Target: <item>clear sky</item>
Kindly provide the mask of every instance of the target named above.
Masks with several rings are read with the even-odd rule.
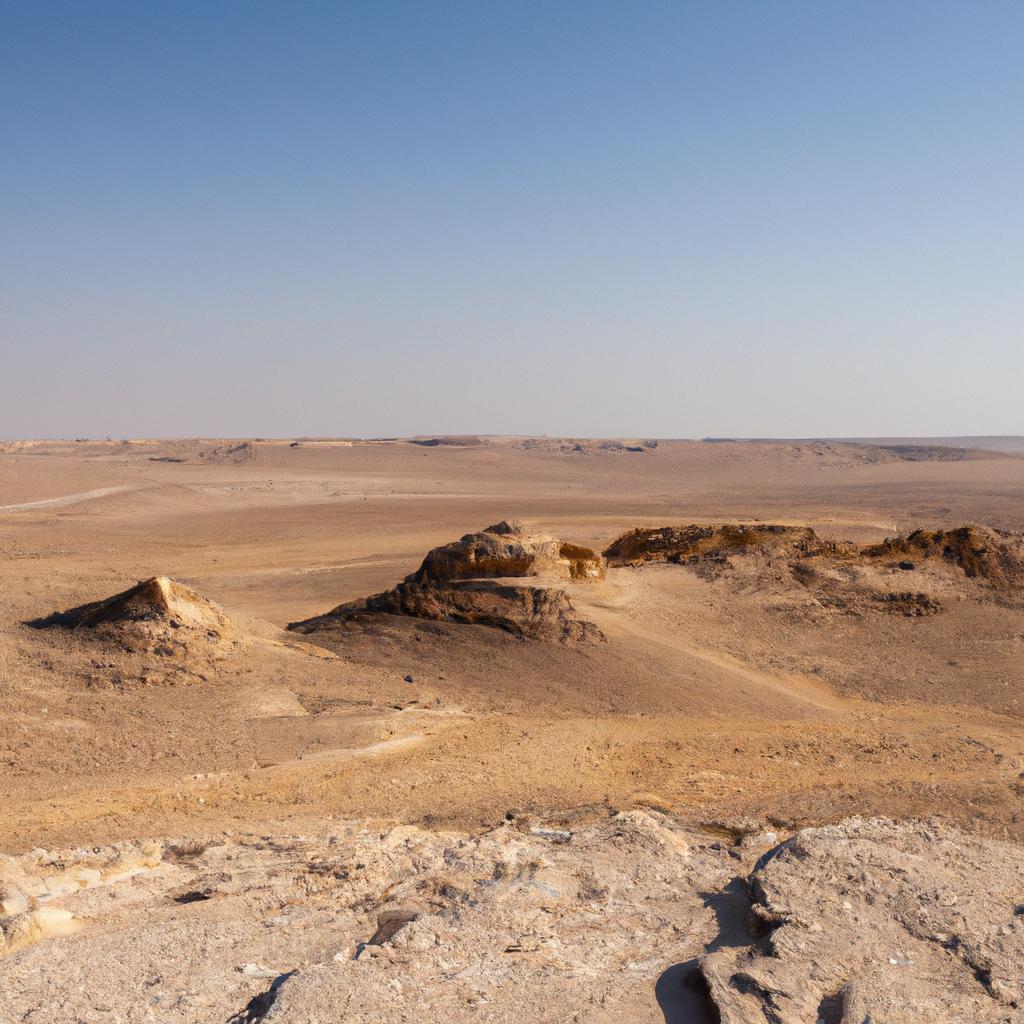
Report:
[[[0,437],[478,433],[662,436],[1024,433],[1024,3],[979,0],[608,2],[430,2],[0,0]]]

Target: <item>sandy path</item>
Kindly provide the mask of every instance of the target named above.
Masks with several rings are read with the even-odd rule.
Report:
[[[655,648],[664,652],[666,665],[683,659],[698,662],[726,674],[737,688],[737,698],[748,692],[769,698],[772,704],[778,698],[793,703],[795,713],[802,709],[830,713],[848,713],[863,706],[862,702],[840,696],[821,680],[792,673],[771,673],[751,667],[725,653],[708,649],[695,644],[687,635],[686,624],[680,612],[672,607],[646,580],[628,572],[612,569],[598,599],[592,603],[585,600],[587,592],[580,587],[574,594],[577,606],[586,618],[592,619],[607,635],[624,634],[648,649]],[[657,617],[651,625],[652,612]]]
[[[61,507],[135,489],[127,485],[121,485],[102,488],[60,496],[53,498],[15,504],[0,506],[0,513],[21,511],[35,509]]]
[[[701,649],[677,638],[667,639],[657,630],[645,628],[632,619],[619,620],[619,625],[647,644],[662,647],[670,656],[681,654],[727,672],[739,681],[753,687],[760,693],[768,692],[788,700],[795,701],[821,711],[832,712],[846,712],[857,706],[859,702],[841,697],[820,681],[794,674],[782,675],[771,674],[744,666],[728,655]]]

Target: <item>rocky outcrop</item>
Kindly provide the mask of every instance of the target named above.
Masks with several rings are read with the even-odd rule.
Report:
[[[617,538],[603,553],[610,565],[635,565],[652,561],[681,563],[700,558],[711,559],[756,552],[765,552],[791,555],[809,555],[823,550],[826,546],[810,528],[767,524],[729,524],[713,526],[691,525],[678,527],[644,528],[633,529]]]
[[[867,1021],[948,1024],[1019,1020],[1024,997],[1024,922],[1020,888],[1024,859],[1020,847],[967,835],[941,825],[851,819],[837,826],[802,830],[765,856],[747,882],[752,897],[750,946],[717,948],[703,957],[700,967],[723,1024],[863,1024]]]
[[[600,579],[605,575],[605,560],[592,550],[543,535],[528,533],[520,522],[503,521],[429,551],[418,570],[393,589],[340,605],[324,615],[289,624],[288,629],[304,633],[327,632],[346,622],[366,620],[386,614],[440,621],[496,627],[523,638],[569,641],[601,640],[604,636],[596,626],[579,618],[566,591],[558,588],[526,585],[515,581],[534,576],[555,577],[568,580]]]
[[[723,525],[634,529],[620,536],[603,552],[610,566],[637,566],[656,561],[685,565],[708,580],[722,580],[776,594],[784,601],[797,589],[797,607],[857,617],[882,612],[914,620],[940,614],[950,600],[998,601],[1005,605],[1020,604],[1020,592],[1024,584],[1024,537],[978,526],[933,530],[920,529],[906,535],[863,546],[823,540],[811,528],[768,524]]]
[[[567,569],[569,578],[576,580],[593,579],[603,579],[606,574],[606,564],[602,556],[588,548],[566,542],[562,542],[559,547],[559,566]]]
[[[665,966],[693,948],[691,926],[713,928],[714,917],[699,894],[724,882],[733,861],[722,852],[699,847],[705,838],[651,813],[625,812],[582,826],[522,817],[470,831],[438,831],[360,821],[328,823],[293,834],[270,831],[165,842],[158,862],[129,878],[106,875],[106,863],[131,851],[35,851],[16,860],[33,888],[16,883],[26,895],[57,885],[62,893],[47,904],[83,925],[77,933],[0,950],[0,1020],[52,1024],[159,1021],[177,1024],[223,1024],[232,1019],[254,1024],[253,1009],[270,1007],[266,1024],[371,1024],[404,1020],[432,1024],[470,1020],[608,1023],[653,1018],[655,985]],[[81,871],[68,892],[63,877]]]
[[[153,577],[109,598],[76,607],[28,622],[31,628],[52,630],[61,634],[53,643],[69,647],[106,648],[116,659],[92,662],[99,674],[89,673],[89,685],[126,685],[131,682],[206,680],[215,664],[229,653],[237,651],[248,640],[218,605],[180,583],[165,577]]]
[[[161,860],[161,845],[153,842],[128,843],[102,849],[83,849],[52,856],[44,850],[35,850],[18,858],[0,855],[0,959],[30,944],[56,937],[73,935],[83,927],[84,921],[64,905],[67,898],[88,889],[117,884],[158,868]]]
[[[487,580],[456,580],[442,583],[407,581],[388,591],[339,606],[326,614],[288,625],[290,630],[306,634],[335,629],[340,623],[383,615],[398,615],[430,620],[497,627],[520,637],[564,641],[600,640],[603,636],[596,626],[578,618],[567,594],[561,589],[508,584]]]
[[[822,557],[833,558],[846,564],[884,560],[901,569],[913,569],[918,562],[956,566],[968,577],[999,584],[1024,582],[1024,537],[980,526],[967,525],[951,529],[921,529],[874,544],[857,547],[824,541],[811,528],[768,524],[708,525],[633,529],[620,536],[603,553],[609,565],[636,565],[652,561],[683,563],[756,553],[799,559]]]
[[[782,842],[760,829],[730,840],[688,828],[669,815],[640,809],[603,815],[592,822],[509,814],[501,823],[467,832],[339,821],[286,834],[265,832],[0,856],[0,970],[4,1020],[73,1024],[84,1021],[164,1019],[183,1024],[266,1020],[268,1024],[377,1024],[384,1019],[439,1024],[464,1020],[608,1023],[660,1020],[681,1024],[1006,1024],[1020,1020],[1024,971],[1024,919],[1020,893],[1024,850],[933,823],[851,819],[832,827],[804,829]]]
[[[960,567],[966,576],[1003,584],[1024,581],[1024,543],[1019,536],[978,526],[966,525],[958,528],[934,530],[919,529],[907,535],[888,539],[877,545],[870,545],[861,549],[862,555],[869,558],[900,560],[918,560],[941,561]]]
[[[106,599],[79,606],[29,623],[37,628],[60,627],[75,630],[129,631],[182,630],[200,633],[211,639],[217,639],[233,632],[233,625],[220,607],[188,587],[162,575],[142,581],[133,587]]]
[[[569,579],[596,579],[604,576],[605,569],[602,557],[588,548],[562,542],[543,535],[527,533],[520,522],[502,521],[476,533],[467,534],[459,540],[432,550],[426,556],[419,570],[407,579],[413,582],[465,580],[486,577],[516,577],[551,575]]]

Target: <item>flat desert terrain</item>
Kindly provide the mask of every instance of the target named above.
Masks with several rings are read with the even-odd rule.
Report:
[[[426,438],[374,440],[23,441],[0,446],[0,1022],[315,1022],[403,1020],[727,1022],[1021,1020],[1024,816],[1024,447],[1008,439],[759,442],[505,438]]]

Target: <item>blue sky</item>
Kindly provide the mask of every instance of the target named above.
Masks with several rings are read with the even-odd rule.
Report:
[[[359,435],[453,432],[679,436],[1024,433],[1024,4],[983,2],[476,3],[0,2],[0,436]]]

